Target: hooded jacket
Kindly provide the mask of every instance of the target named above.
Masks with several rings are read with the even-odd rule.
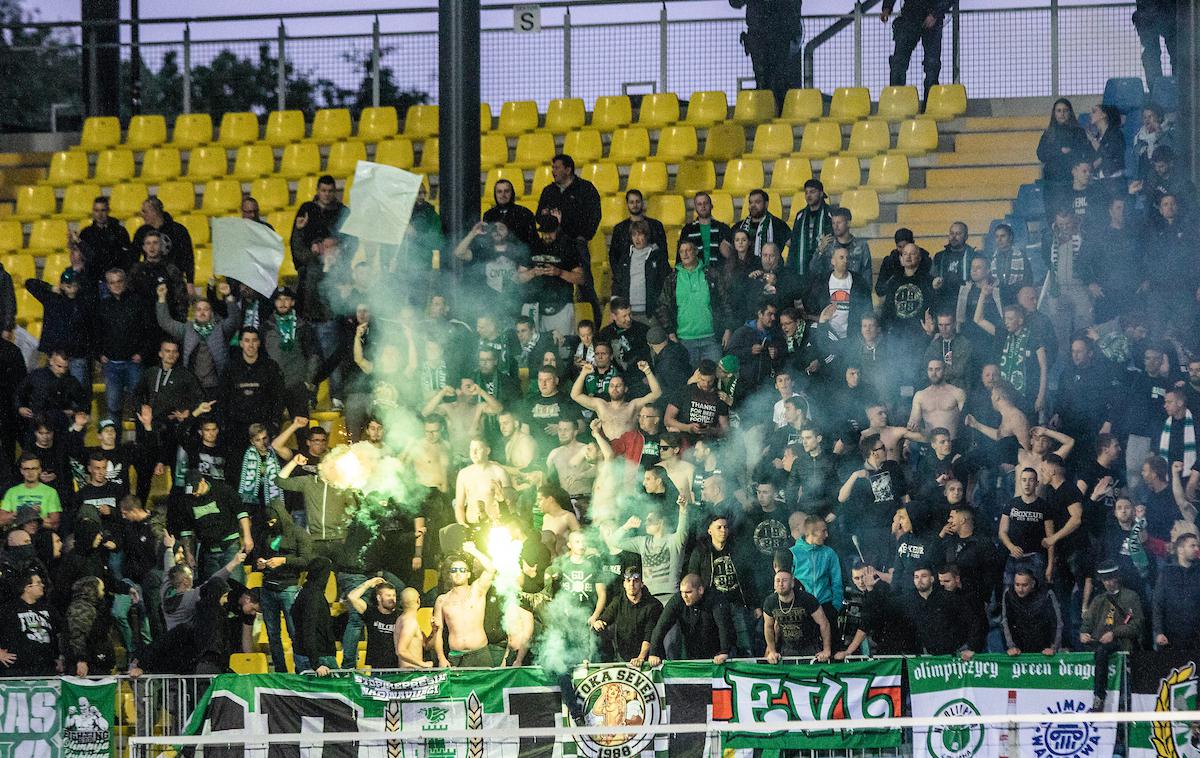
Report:
[[[95,576],[87,576],[74,581],[71,592],[72,598],[67,611],[67,623],[68,637],[66,653],[67,671],[73,672],[77,662],[87,662],[90,675],[108,673],[114,668],[115,654],[110,638],[111,618],[106,599],[100,593],[100,582]]]
[[[321,356],[314,328],[297,314],[294,340],[290,348],[284,349],[274,309],[263,318],[259,327],[262,346],[268,356],[278,364],[288,386],[294,386],[304,382],[313,382],[319,368]]]
[[[57,350],[64,351],[69,358],[88,358],[91,350],[89,315],[89,308],[82,289],[75,297],[68,297],[64,294],[54,292],[50,283],[31,278],[25,281],[25,289],[43,305],[43,327],[38,346],[39,351],[48,355]]]
[[[308,564],[306,581],[296,596],[292,611],[295,624],[294,651],[308,659],[310,667],[314,669],[321,665],[336,668],[335,634],[329,604],[325,597],[325,588],[329,580],[332,566],[329,559],[319,556],[311,559]]]
[[[715,593],[724,597],[730,605],[740,604],[750,609],[761,608],[762,598],[758,596],[755,585],[753,568],[737,548],[739,542],[738,535],[731,533],[723,551],[718,551],[707,536],[701,540],[691,554],[686,573],[699,575],[707,593]],[[714,586],[714,568],[717,560],[728,556],[736,573],[737,587],[728,591],[722,591]]]
[[[714,334],[719,338],[724,331],[731,328],[727,298],[716,266],[705,266],[700,268],[708,287]],[[678,265],[667,273],[663,281],[656,313],[659,324],[670,334],[677,332],[678,306],[676,288]]]
[[[214,313],[214,327],[207,337],[202,338],[194,326],[194,321],[179,321],[173,317],[168,303],[156,302],[155,311],[158,326],[169,335],[181,343],[182,347],[178,365],[183,367],[190,366],[192,358],[202,339],[207,346],[218,376],[223,377],[229,362],[229,345],[232,337],[236,335],[241,324],[241,308],[235,300],[228,303],[226,318],[217,322]]]
[[[1154,635],[1164,634],[1172,647],[1192,647],[1200,637],[1200,564],[1194,563],[1186,569],[1174,561],[1161,566],[1154,589],[1152,610]]]
[[[254,553],[249,558],[251,563],[260,558],[268,559],[278,557],[285,558],[285,564],[277,568],[268,568],[263,571],[263,587],[267,590],[279,590],[296,585],[300,575],[312,558],[312,542],[307,532],[297,527],[282,500],[274,500],[268,505],[267,520],[261,544],[256,541]]]
[[[842,607],[844,590],[839,559],[833,549],[824,545],[812,545],[801,539],[791,547],[793,559],[793,575],[805,591],[817,598],[818,602],[832,604],[836,610]]]
[[[1058,650],[1062,636],[1063,622],[1060,608],[1054,593],[1042,587],[1035,577],[1035,586],[1029,597],[1021,598],[1011,587],[1004,592],[1002,599],[1002,627],[1006,649],[1016,648],[1024,653],[1039,653],[1045,649]]]
[[[687,657],[694,659],[712,658],[718,654],[729,654],[737,644],[729,604],[719,593],[709,591],[705,593],[698,603],[688,607],[678,591],[665,604],[651,635],[651,654],[660,657],[664,657],[664,642],[667,635],[677,624]]]
[[[269,429],[276,429],[282,410],[282,402],[285,390],[283,376],[278,365],[260,350],[255,363],[247,363],[240,352],[229,358],[222,384],[225,418],[234,419],[245,425],[255,422],[263,423]]]
[[[88,396],[75,378],[68,373],[60,377],[54,375],[49,366],[44,366],[29,373],[17,389],[15,398],[18,407],[28,407],[38,414],[70,410],[88,410]]]
[[[534,215],[529,209],[515,202],[514,192],[514,202],[502,204],[497,201],[495,205],[483,214],[482,221],[489,224],[496,223],[503,223],[514,237],[528,246],[532,245],[533,241],[536,236],[536,229]],[[493,185],[493,198],[495,201],[495,189]]]
[[[163,211],[163,224],[157,230],[161,236],[162,259],[175,265],[189,283],[194,280],[194,257],[193,244],[187,228],[173,219],[170,213]],[[154,228],[144,223],[134,234],[131,244],[132,249],[140,255],[143,248],[142,244],[146,234]]]

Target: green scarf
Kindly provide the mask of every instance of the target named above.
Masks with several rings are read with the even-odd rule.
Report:
[[[215,324],[211,321],[205,324],[201,324],[197,322],[193,321],[193,328],[202,340],[206,340],[211,334],[215,328]]]
[[[296,316],[294,312],[283,315],[276,314],[275,318],[277,330],[279,334],[281,349],[287,351],[293,350],[295,346],[296,330]]]

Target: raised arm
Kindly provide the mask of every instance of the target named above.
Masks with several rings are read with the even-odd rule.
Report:
[[[282,431],[271,442],[271,447],[279,457],[285,461],[290,461],[294,454],[292,450],[286,446],[286,442],[290,437],[301,429],[307,428],[309,421],[306,417],[295,417],[291,425]]]
[[[473,541],[465,541],[463,545],[463,550],[478,561],[482,568],[482,573],[471,585],[472,591],[482,595],[486,594],[491,585],[496,573],[494,564],[489,557],[478,549]]]
[[[570,396],[572,400],[581,406],[598,413],[599,407],[599,402],[594,398],[590,397],[584,393],[584,388],[587,376],[591,375],[594,371],[594,367],[591,363],[584,362],[581,367],[578,375],[572,386]]]
[[[639,409],[656,401],[662,396],[662,389],[648,362],[643,360],[637,362],[637,368],[642,372],[646,379],[650,391],[645,395],[632,401],[631,404],[635,409]]]
[[[360,614],[364,613],[367,609],[367,603],[363,599],[363,595],[370,589],[387,581],[381,577],[372,577],[356,587],[347,594],[347,600],[356,612]]]
[[[603,423],[598,419],[593,419],[590,424],[590,428],[594,439],[600,451],[602,458],[606,461],[614,459],[614,453],[610,443],[603,431]]]
[[[356,326],[353,342],[353,358],[356,364],[364,373],[369,375],[373,373],[373,363],[365,357],[363,345],[363,339],[369,324],[361,323]]]
[[[980,293],[973,316],[974,322],[984,331],[990,335],[995,336],[997,331],[996,326],[986,319],[984,315],[986,302],[990,299],[991,293],[991,285],[986,283],[980,287]]]

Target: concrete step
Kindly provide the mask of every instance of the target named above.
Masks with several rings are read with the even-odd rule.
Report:
[[[929,169],[926,173],[926,187],[968,187],[983,184],[999,184],[1007,186],[1017,182],[1023,184],[1037,180],[1040,175],[1040,168],[1036,166],[1002,167],[992,167],[974,168],[943,168]]]
[[[1040,164],[1036,160],[1036,152],[1026,153],[1022,151],[1007,150],[1003,151],[986,151],[948,152],[938,153],[933,156],[937,167],[962,166],[1033,166],[1040,169]]]
[[[943,202],[989,200],[1011,200],[1015,197],[1021,185],[1014,183],[996,183],[973,186],[961,187],[939,187],[910,189],[906,191],[905,202]]]
[[[1035,131],[972,131],[955,136],[955,153],[970,153],[1013,152],[1034,156],[1042,133]]]
[[[970,132],[989,131],[1034,130],[1043,131],[1049,123],[1049,111],[1043,116],[969,116],[963,119],[962,131]]]
[[[869,230],[875,238],[892,240],[897,229],[906,227],[912,231],[918,244],[931,252],[939,251],[946,243],[946,237],[950,224],[957,220],[967,224],[969,230],[977,230],[970,235],[969,242],[977,247],[981,242],[981,236],[988,228],[993,218],[969,218],[949,216],[941,220],[904,223],[883,223],[874,225]]]
[[[916,223],[925,221],[936,220],[947,224],[955,220],[970,218],[981,218],[992,219],[1002,217],[1011,211],[1011,200],[993,200],[989,201],[942,202],[926,203],[908,203],[897,208],[896,220],[900,223]]]

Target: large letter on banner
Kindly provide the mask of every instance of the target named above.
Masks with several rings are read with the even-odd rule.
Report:
[[[914,718],[972,717],[982,715],[1084,713],[1091,708],[1094,670],[1093,655],[1086,653],[1067,653],[1052,657],[1033,655],[976,654],[970,662],[954,657],[929,657],[908,659],[908,676]],[[1116,727],[1086,723],[1013,723],[1006,725],[933,726],[913,729],[913,758],[1002,758],[1020,755],[1024,758],[1111,758]],[[1124,662],[1122,654],[1110,657],[1106,710],[1116,710]]]
[[[358,161],[348,203],[351,212],[341,228],[342,233],[367,241],[397,246],[402,244],[410,222],[412,212],[421,184],[421,176],[388,165]]]
[[[1129,710],[1139,712],[1197,711],[1198,667],[1200,663],[1200,651],[1172,651],[1161,652],[1138,652],[1130,654],[1131,701]],[[1185,722],[1158,721],[1132,723],[1129,730],[1129,758],[1189,758],[1200,755],[1200,737],[1193,729],[1193,725]]]
[[[212,219],[213,261],[214,274],[236,279],[265,297],[270,297],[277,286],[279,271],[283,261],[283,241],[279,234],[266,225],[252,220],[235,217],[225,217]]]
[[[6,756],[36,758],[58,758],[61,753],[61,732],[58,705],[60,687],[58,681],[49,679],[37,680],[0,679],[0,755]]]

